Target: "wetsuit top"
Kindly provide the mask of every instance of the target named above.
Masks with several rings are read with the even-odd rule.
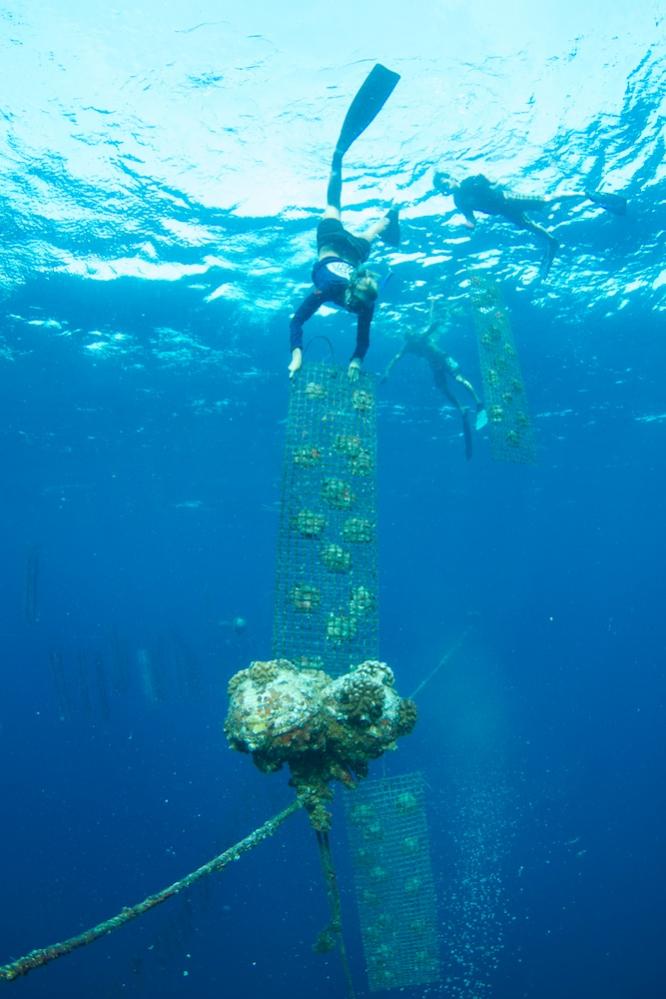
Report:
[[[303,326],[323,304],[330,303],[349,310],[345,303],[344,297],[353,269],[351,265],[338,257],[327,257],[316,262],[312,271],[312,278],[315,288],[303,301],[290,320],[290,344],[292,352],[295,348],[303,348]],[[356,312],[358,317],[356,346],[351,359],[357,358],[362,361],[369,347],[370,326],[374,311],[373,307],[364,307]]]
[[[459,370],[459,364],[454,358],[447,354],[432,342],[429,336],[420,335],[407,338],[405,350],[425,358],[429,362],[433,375],[444,378],[448,375],[456,376]]]
[[[487,214],[503,214],[506,209],[505,195],[502,186],[489,181],[483,174],[477,174],[464,179],[454,193],[453,198],[456,207],[469,218],[475,210]]]
[[[480,174],[464,179],[453,195],[455,205],[469,221],[474,222],[474,210],[489,215],[499,215],[519,226],[524,226],[528,220],[524,212],[544,208],[548,202],[544,198],[510,194],[506,193],[502,185],[490,181],[484,175]]]

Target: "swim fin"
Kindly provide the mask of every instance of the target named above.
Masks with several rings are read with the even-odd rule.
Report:
[[[473,455],[473,436],[469,418],[470,414],[468,409],[466,407],[462,414],[463,433],[465,446],[465,455],[467,460],[471,459]]]
[[[382,108],[400,79],[400,75],[377,63],[372,69],[354,97],[345,117],[336,147],[336,154],[344,155],[353,143],[365,130],[371,123]]]
[[[388,221],[387,227],[379,234],[379,238],[387,245],[391,247],[396,248],[400,246],[400,234],[399,211],[397,207],[393,207],[385,214]]]
[[[595,204],[616,215],[621,216],[626,215],[627,205],[627,199],[620,195],[594,191],[585,190],[586,197]]]
[[[559,242],[553,237],[549,237],[544,255],[542,259],[539,272],[542,280],[546,279],[550,270],[553,261],[559,247]]]
[[[487,410],[483,406],[477,410],[475,425],[476,431],[480,431],[486,426],[488,422]]]

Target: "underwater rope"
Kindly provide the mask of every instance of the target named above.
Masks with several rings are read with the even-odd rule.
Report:
[[[313,343],[318,340],[321,340],[326,343],[329,349],[331,363],[334,365],[336,364],[335,348],[330,338],[321,334],[317,334],[317,335],[310,337],[302,350],[305,355]]]
[[[320,934],[314,948],[318,952],[322,953],[333,949],[338,946],[349,999],[355,999],[356,995],[347,956],[342,929],[342,918],[340,897],[335,870],[332,857],[328,833],[317,830],[316,834],[331,914],[331,919],[328,925]]]
[[[120,913],[73,937],[47,947],[34,950],[20,959],[0,967],[0,982],[10,982],[23,975],[96,940],[146,912],[187,888],[202,878],[220,870],[275,833],[281,824],[290,816],[302,807],[302,802],[298,798],[286,808],[234,845],[180,880],[132,906],[123,908]]]
[[[460,649],[472,627],[467,627],[454,644],[450,647],[442,658],[426,677],[421,681],[409,696],[409,700],[413,700],[434,677],[443,666],[447,664],[454,655]]]

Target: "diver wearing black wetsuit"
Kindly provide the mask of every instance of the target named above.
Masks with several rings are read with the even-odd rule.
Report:
[[[547,203],[546,199],[507,195],[502,186],[492,182],[481,173],[464,179],[456,187],[453,192],[454,203],[469,222],[475,225],[474,210],[489,215],[500,215],[518,226],[530,229],[535,225],[524,215],[527,210],[537,210],[546,207]],[[537,225],[535,230],[540,233],[546,232]]]
[[[541,267],[541,277],[546,276],[559,245],[558,241],[542,226],[536,223],[526,215],[526,211],[542,209],[549,204],[545,198],[525,197],[507,194],[503,186],[492,182],[483,173],[467,177],[458,183],[445,174],[436,172],[434,176],[434,185],[442,194],[452,194],[455,205],[465,218],[470,229],[476,226],[475,212],[500,216],[520,228],[530,231],[546,242],[546,248]]]
[[[471,382],[462,375],[458,362],[438,346],[432,339],[443,324],[443,320],[435,316],[434,302],[431,306],[429,324],[424,331],[406,333],[404,345],[389,363],[382,380],[386,381],[396,363],[408,353],[414,354],[426,360],[431,370],[435,386],[445,396],[460,415],[462,422],[466,456],[469,460],[472,456],[472,432],[467,409],[461,405],[451,388],[451,379],[464,388],[473,399],[476,410],[476,430],[486,425],[487,417],[483,403],[477,394]]]
[[[323,304],[330,302],[358,315],[356,346],[349,363],[348,374],[351,379],[358,378],[362,362],[369,348],[370,330],[378,289],[376,278],[362,266],[369,256],[372,241],[378,236],[389,245],[398,245],[400,236],[397,209],[390,210],[385,217],[369,229],[364,236],[357,236],[347,231],[341,223],[342,153],[335,151],[327,189],[327,203],[323,218],[317,228],[317,243],[318,259],[312,270],[312,279],[315,287],[296,310],[290,321],[290,341],[292,357],[288,373],[292,378],[302,365],[303,325]]]
[[[559,246],[557,239],[542,226],[533,221],[526,213],[530,211],[539,210],[564,201],[571,203],[589,201],[614,215],[623,216],[627,209],[627,202],[624,196],[601,191],[585,189],[581,192],[562,192],[552,198],[528,197],[507,193],[502,185],[492,182],[483,174],[473,175],[458,182],[448,174],[436,171],[434,175],[434,186],[440,193],[453,196],[454,203],[465,218],[469,229],[476,226],[475,212],[501,217],[520,228],[531,232],[546,242],[545,251],[540,270],[542,279],[546,277]]]
[[[364,237],[356,236],[344,229],[340,220],[332,217],[325,217],[319,224],[317,230],[317,243],[318,259],[312,270],[312,280],[315,287],[296,310],[290,321],[290,346],[292,351],[303,347],[303,324],[314,315],[321,305],[330,302],[357,314],[357,336],[355,349],[351,361],[363,362],[369,346],[370,326],[374,310],[374,302],[354,301],[348,293],[351,282],[356,282],[361,274],[358,269],[368,258],[370,251],[370,240]]]

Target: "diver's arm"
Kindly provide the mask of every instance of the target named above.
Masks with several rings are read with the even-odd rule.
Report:
[[[370,326],[374,310],[371,308],[362,311],[358,313],[356,346],[351,358],[351,361],[357,360],[362,362],[369,348],[370,338]]]
[[[324,300],[320,292],[312,291],[304,300],[290,319],[290,336],[291,360],[288,367],[289,377],[293,378],[302,365],[303,351],[303,325],[317,310]]]
[[[476,229],[476,216],[471,208],[459,208],[458,210],[464,219],[463,225],[468,229]]]
[[[462,215],[465,220],[466,227],[471,228],[476,228],[476,218],[468,200],[462,195],[460,191],[456,191],[453,198],[455,206]]]
[[[348,370],[348,376],[351,382],[357,381],[360,375],[363,360],[369,347],[369,341],[370,325],[373,313],[373,309],[368,309],[358,313],[357,328],[357,337],[355,350],[350,359]]]
[[[302,349],[303,343],[303,326],[315,313],[323,303],[323,297],[320,291],[313,291],[306,297],[290,319],[290,346],[292,351],[297,348]]]

